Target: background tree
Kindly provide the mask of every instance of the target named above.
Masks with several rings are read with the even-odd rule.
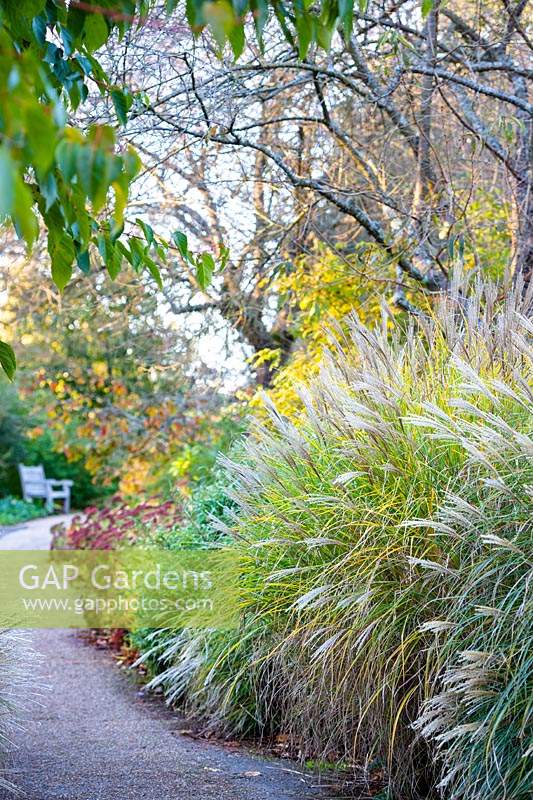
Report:
[[[529,196],[520,191],[531,179],[529,162],[522,157],[531,143],[531,119],[528,101],[529,49],[520,20],[526,9],[521,5],[497,14],[497,3],[479,9],[476,3],[425,4],[423,14],[417,2],[383,3],[375,1],[355,15],[349,35],[339,22],[327,52],[320,49],[317,31],[303,44],[270,26],[264,34],[262,51],[249,39],[237,63],[206,33],[193,43],[186,34],[186,20],[155,11],[150,25],[129,33],[105,54],[106,72],[140,100],[119,137],[143,155],[144,171],[133,187],[130,222],[140,213],[160,232],[176,228],[185,231],[195,248],[216,254],[224,243],[231,243],[231,255],[224,270],[207,284],[177,253],[160,266],[163,279],[162,300],[170,314],[193,319],[222,334],[229,325],[254,361],[258,384],[270,386],[276,372],[298,348],[298,291],[281,291],[308,258],[310,275],[317,276],[317,245],[337,253],[338,280],[356,309],[356,286],[364,297],[391,296],[399,307],[418,314],[425,305],[424,295],[448,290],[454,268],[476,269],[488,277],[520,280],[526,292],[529,281]],[[110,122],[113,103],[95,97],[84,106],[84,125]],[[336,310],[322,306],[323,319]]]
[[[60,288],[69,281],[75,260],[83,272],[102,261],[114,277],[126,261],[138,272],[146,269],[160,282],[159,264],[174,252],[181,253],[187,270],[193,269],[201,289],[206,288],[217,265],[211,253],[193,256],[181,235],[159,240],[141,221],[123,229],[130,185],[141,165],[133,150],[117,148],[115,124],[80,129],[67,123],[95,87],[99,95],[114,106],[114,122],[126,123],[128,116],[150,115],[189,143],[194,140],[257,153],[256,168],[262,175],[268,162],[274,165],[272,175],[290,185],[299,204],[329,206],[359,229],[398,270],[395,300],[410,309],[405,282],[419,284],[432,291],[445,289],[448,282],[446,249],[451,252],[468,221],[464,208],[471,186],[450,173],[446,157],[436,153],[447,143],[433,123],[436,108],[447,108],[464,136],[464,154],[468,159],[469,136],[481,146],[466,174],[477,177],[493,159],[501,174],[514,213],[512,267],[527,290],[531,271],[531,107],[528,96],[530,42],[526,2],[454,3],[441,7],[440,0],[359,3],[359,7],[323,0],[321,6],[270,5],[266,0],[233,8],[226,0],[189,3],[186,23],[177,11],[172,17],[174,40],[185,44],[181,68],[170,62],[159,83],[170,89],[153,100],[131,92],[127,84],[129,43],[140,27],[161,30],[161,10],[150,2],[107,2],[97,7],[84,3],[32,2],[14,8],[9,2],[0,4],[3,48],[0,77],[5,87],[1,128],[2,214],[31,248],[44,222],[54,279]],[[94,55],[117,32],[126,44],[122,71],[115,83]],[[249,342],[259,341],[265,335],[263,314],[252,308],[235,314],[235,303],[222,302],[220,308],[240,323]],[[383,184],[383,162],[370,155],[366,140],[368,116],[378,125],[370,141],[380,140],[398,170]],[[258,47],[251,43],[241,64],[218,66],[211,53],[223,56],[226,42],[238,58],[249,40],[248,20],[253,20]],[[323,152],[331,151],[334,170],[316,169],[312,127],[327,135],[319,141]],[[201,51],[188,35],[189,26],[197,34],[207,27],[215,44]],[[280,119],[270,113],[275,98],[294,103],[294,111]],[[2,367],[11,377],[15,367],[13,351],[3,342],[0,349]],[[393,180],[413,173],[409,191],[400,191]],[[295,205],[292,218],[302,239],[302,218]],[[362,147],[353,127],[365,123]],[[283,312],[275,333],[284,341]],[[232,262],[227,283],[236,283],[230,276],[240,269]],[[343,149],[345,158],[339,162],[334,149]],[[273,9],[278,23],[266,25]],[[166,3],[166,9],[175,13],[176,2]],[[208,72],[197,76],[199,62]],[[224,250],[219,267],[228,259]]]
[[[394,299],[402,307],[414,311],[410,291],[446,291],[454,263],[468,258],[487,273],[493,265],[477,257],[486,230],[478,225],[480,205],[492,206],[494,198],[509,209],[510,252],[506,268],[527,290],[531,274],[531,201],[532,109],[529,99],[531,44],[526,32],[526,3],[426,2],[421,12],[418,2],[373,2],[364,4],[348,26],[340,23],[326,53],[312,41],[322,42],[320,33],[289,14],[288,27],[293,23],[300,39],[268,29],[261,50],[249,43],[236,65],[229,56],[220,62],[216,46],[207,38],[191,47],[188,41],[174,42],[175,20],[157,30],[132,34],[116,58],[134,88],[146,92],[145,104],[125,130],[126,141],[135,142],[149,134],[145,150],[153,175],[166,187],[164,218],[171,216],[206,243],[218,241],[230,229],[232,238],[246,226],[246,212],[231,203],[237,191],[249,210],[248,241],[221,288],[223,295],[208,300],[225,313],[241,305],[231,300],[237,283],[245,306],[256,310],[259,292],[244,293],[242,285],[253,271],[263,291],[280,262],[306,250],[313,236],[350,251],[356,243],[366,242],[367,270],[377,267],[377,278],[391,277],[387,266],[397,271]],[[191,197],[202,197],[206,213],[198,221],[183,202],[172,200],[167,187],[187,187]],[[183,152],[191,167],[183,169]],[[276,333],[281,325],[278,318],[272,326]]]
[[[214,462],[217,448],[234,434],[235,412],[224,408],[232,399],[231,390],[224,387],[225,372],[209,369],[195,351],[194,340],[162,317],[154,291],[134,276],[123,273],[110,285],[105,271],[94,272],[86,278],[72,280],[61,295],[45,277],[43,266],[37,261],[20,262],[16,271],[11,264],[8,271],[17,273],[3,310],[4,325],[16,318],[24,349],[24,361],[18,380],[26,416],[23,427],[26,438],[23,449],[29,458],[47,461],[55,449],[67,464],[82,464],[98,487],[120,488],[125,495],[155,492],[181,481],[184,489]],[[10,465],[23,459],[14,452],[8,455]]]

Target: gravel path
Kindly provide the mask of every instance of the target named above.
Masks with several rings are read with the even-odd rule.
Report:
[[[19,734],[18,747],[8,765],[7,777],[25,792],[26,800],[198,800],[301,800],[313,796],[298,774],[287,771],[292,765],[187,737],[178,731],[187,726],[158,701],[142,698],[132,685],[111,663],[108,655],[82,643],[75,632],[60,630],[33,631],[34,647],[44,656],[39,670],[41,682],[48,686],[24,731]],[[0,799],[5,800],[10,796],[0,792]]]
[[[51,541],[51,527],[60,522],[68,521],[73,515],[58,514],[44,518],[31,520],[14,526],[6,527],[0,527],[0,550],[33,550],[48,549]]]
[[[34,649],[42,655],[37,668],[38,680],[43,687],[39,701],[18,736],[17,746],[8,763],[7,777],[23,791],[27,800],[195,800],[302,800],[319,797],[317,790],[310,788],[290,762],[265,758],[241,748],[235,749],[191,738],[179,732],[187,725],[157,700],[142,697],[131,681],[111,663],[110,656],[83,643],[74,631],[42,630],[29,633]],[[17,540],[26,549],[46,548],[49,538],[50,519],[26,527],[26,532],[13,532],[0,539],[0,549],[15,549]],[[0,800],[12,800],[13,796],[0,791]]]

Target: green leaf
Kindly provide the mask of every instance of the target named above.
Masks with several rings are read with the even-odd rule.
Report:
[[[10,381],[13,381],[16,370],[16,358],[13,349],[6,343],[0,340],[0,364],[4,372]]]
[[[305,14],[296,16],[296,26],[298,34],[298,50],[300,59],[304,60],[307,54],[310,45],[313,40],[314,26],[312,18],[307,14]]]
[[[280,3],[274,7],[274,12],[279,24],[286,39],[292,48],[296,47],[294,37],[292,33],[287,24],[287,20],[286,11],[282,4]]]
[[[228,34],[228,37],[236,62],[244,50],[245,44],[245,38],[244,25],[235,25]]]
[[[212,255],[207,252],[201,254],[196,263],[196,275],[198,283],[201,289],[205,290],[210,285],[215,268],[215,262]]]
[[[235,25],[235,16],[231,5],[225,0],[217,0],[217,2],[206,2],[203,7],[203,11],[205,19],[214,38],[221,49],[222,49]]]
[[[29,248],[32,247],[38,235],[39,227],[38,222],[32,208],[34,200],[31,191],[21,178],[17,174],[15,182],[15,197],[12,218],[18,235],[25,241]]]
[[[129,183],[126,175],[121,175],[118,179],[113,182],[112,186],[115,196],[114,218],[116,226],[122,226],[124,222],[124,211],[127,204]]]
[[[73,37],[77,39],[82,34],[86,18],[86,13],[72,3],[69,4],[66,26]]]
[[[81,185],[87,197],[91,195],[92,179],[92,171],[93,149],[87,146],[82,146],[77,148],[76,167],[76,172]]]
[[[61,25],[59,29],[60,30],[61,40],[62,40],[64,53],[67,57],[71,56],[74,48],[74,38],[72,32],[67,28]]]
[[[79,267],[84,274],[90,274],[90,258],[88,250],[78,253],[76,257],[76,260]]]
[[[13,208],[15,196],[15,172],[14,165],[9,152],[6,147],[0,148],[0,216],[4,217],[10,214]]]
[[[253,15],[253,19],[257,37],[260,44],[262,47],[262,39],[263,31],[269,16],[269,6],[267,0],[251,0],[250,5]]]
[[[110,159],[108,154],[99,149],[95,149],[92,154],[90,194],[93,210],[97,213],[105,203],[109,184]]]
[[[148,270],[156,282],[159,288],[163,290],[163,285],[161,277],[160,271],[156,263],[149,257],[145,255],[144,262],[145,260],[145,265]]]
[[[70,194],[70,202],[68,208],[62,207],[62,214],[69,210],[68,218],[73,235],[80,243],[84,247],[88,246],[91,235],[92,218],[86,209],[85,196],[80,186],[74,185]],[[56,227],[62,227],[61,221]]]
[[[422,16],[425,17],[432,11],[434,4],[434,0],[422,0],[422,4],[421,8]]]
[[[199,34],[205,25],[205,21],[203,13],[204,0],[186,0],[186,14],[187,20],[194,34]]]
[[[51,258],[52,268],[52,277],[54,282],[60,291],[64,289],[72,275],[72,264],[76,255],[74,245],[69,236],[65,233],[58,233],[55,231],[49,231],[48,242],[48,250]]]
[[[189,253],[187,236],[183,232],[179,231],[175,231],[172,235],[172,239],[178,248],[182,256],[185,260],[189,260],[190,255]]]
[[[129,146],[126,152],[122,157],[124,172],[131,181],[138,173],[142,166],[142,162],[136,151],[130,146]]]
[[[45,14],[41,14],[33,18],[32,25],[32,30],[35,37],[39,45],[44,46],[46,42],[46,35],[47,31],[46,18]]]
[[[232,0],[232,6],[235,13],[236,17],[240,18],[244,17],[250,8],[250,4],[249,0]]]
[[[132,97],[118,88],[111,91],[111,96],[117,118],[122,125],[126,125],[127,121],[127,114],[132,103]]]
[[[84,28],[85,43],[89,51],[93,52],[102,46],[107,40],[109,36],[109,29],[106,21],[103,15],[98,13],[89,13],[86,17]]]
[[[229,259],[230,253],[229,248],[222,244],[220,246],[219,268],[219,272],[222,272],[226,267]]]
[[[58,190],[56,178],[52,172],[49,172],[44,179],[39,181],[39,188],[41,195],[45,201],[45,210],[48,211],[58,198]]]
[[[144,260],[146,246],[144,244],[138,237],[133,236],[128,239],[128,243],[130,248],[130,258],[128,259],[137,273]]]
[[[108,155],[109,164],[108,165],[108,179],[110,185],[116,180],[122,178],[127,178],[126,174],[123,170],[123,160],[121,156],[110,154],[112,155]]]
[[[79,144],[63,138],[57,145],[55,154],[58,167],[64,179],[67,183],[71,181],[76,172],[77,152],[79,148]]]
[[[160,244],[155,245],[155,251],[158,257],[163,263],[167,263],[167,252],[166,247]]]
[[[155,240],[154,232],[151,226],[142,220],[137,217],[136,222],[141,228],[144,234],[145,238],[149,245],[153,244]]]
[[[114,222],[110,227],[110,237],[112,242],[118,247],[120,237],[124,231],[124,225],[118,225]],[[122,252],[122,250],[119,251]]]
[[[91,59],[82,55],[77,54],[75,58],[76,62],[78,63],[81,68],[82,72],[86,75],[91,75],[93,71],[93,64]]]
[[[317,23],[316,30],[316,39],[319,46],[324,50],[329,51],[331,47],[332,38],[335,28],[333,25]]]
[[[39,103],[34,106],[30,106],[26,113],[26,126],[28,146],[35,166],[44,173],[50,168],[54,160],[54,150],[56,130],[50,115],[46,113],[45,107]]]
[[[116,133],[113,127],[109,125],[100,125],[95,124],[90,126],[87,135],[87,139],[97,147],[104,149],[111,150],[113,149],[116,141]]]
[[[44,4],[43,0],[17,0],[17,2],[2,2],[2,20],[4,25],[8,22],[10,33],[14,38],[30,40],[32,36],[31,20],[40,13],[43,9]]]
[[[71,85],[68,91],[71,106],[74,111],[79,107],[81,100],[81,94],[80,85],[78,81],[77,81]]]
[[[354,0],[339,0],[339,16],[342,23],[345,35],[348,36],[351,32],[353,24],[353,20]],[[359,9],[361,13],[365,13],[367,4],[366,0],[359,0]]]
[[[113,281],[117,277],[121,270],[122,262],[122,256],[120,252],[112,241],[108,233],[98,235],[98,249],[107,269],[108,273]]]

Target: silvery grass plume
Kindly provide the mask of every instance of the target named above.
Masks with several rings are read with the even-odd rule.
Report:
[[[36,687],[32,677],[32,669],[34,665],[35,656],[29,644],[27,634],[23,631],[0,629],[0,788],[17,793],[17,788],[9,779],[9,773],[6,769],[6,763],[9,752],[12,747],[14,735],[21,726],[30,704],[36,697]]]

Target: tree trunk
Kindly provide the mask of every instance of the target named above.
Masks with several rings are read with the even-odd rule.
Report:
[[[521,127],[516,158],[514,162],[514,173],[515,177],[513,197],[513,257],[512,264],[515,283],[521,280],[523,296],[529,295],[530,300],[528,312],[533,315],[533,290],[532,286],[533,262],[533,121],[531,117],[524,114],[519,114]],[[524,80],[515,81],[516,87],[522,96],[528,98],[527,85]]]
[[[419,136],[418,141],[416,178],[411,209],[414,222],[414,232],[416,240],[412,258],[414,264],[426,277],[426,287],[432,291],[441,291],[447,288],[446,277],[436,262],[434,255],[438,246],[435,240],[434,218],[439,202],[439,191],[432,164],[433,134],[433,108],[436,85],[435,76],[430,72],[437,67],[438,53],[439,17],[441,0],[435,0],[428,15],[425,28],[425,41],[424,64],[428,71],[422,78],[418,119]]]
[[[529,292],[533,282],[533,190],[531,176],[521,181],[517,181],[513,206],[513,225],[514,229],[513,242],[513,273],[515,282],[522,281],[522,291],[524,296]],[[529,312],[533,312],[533,301],[530,305]]]

